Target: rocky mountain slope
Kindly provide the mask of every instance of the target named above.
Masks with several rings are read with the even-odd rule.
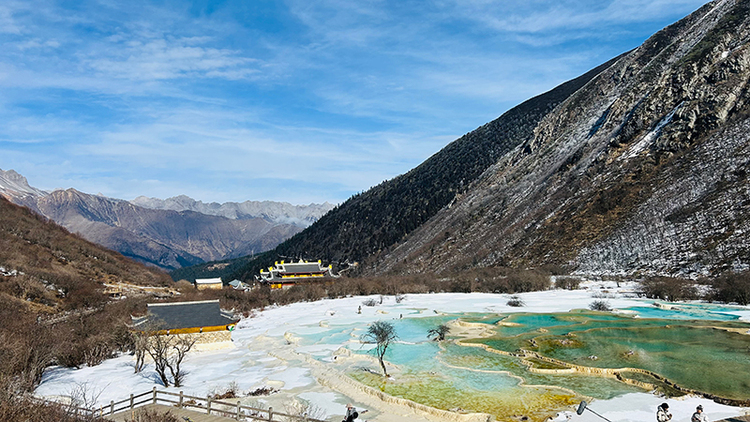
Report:
[[[254,217],[244,214],[243,218],[235,219],[189,211],[178,211],[144,208],[126,201],[83,193],[73,189],[55,191],[48,193],[29,186],[25,178],[12,171],[0,171],[0,195],[20,205],[24,205],[89,240],[121,253],[136,260],[166,269],[173,269],[208,261],[242,256],[269,250],[302,229],[299,225],[284,221],[284,216],[271,217],[276,210],[272,205],[263,217]],[[324,212],[325,208],[312,206],[306,218],[314,218],[314,211]]]
[[[276,250],[277,255],[295,257],[307,257],[329,261],[360,260],[372,254],[378,253],[403,240],[405,236],[424,223],[466,191],[470,184],[474,180],[499,159],[533,135],[533,130],[540,120],[557,105],[585,84],[609,64],[605,64],[544,94],[529,100],[507,112],[497,119],[458,139],[411,171],[355,196],[336,207],[310,227],[279,246]]]
[[[280,245],[272,254],[361,261],[364,273],[455,272],[474,267],[564,265],[585,273],[695,275],[746,269],[750,263],[750,186],[747,179],[749,118],[747,82],[750,75],[750,1],[716,0],[651,37],[643,45],[570,82],[518,106],[496,120],[460,138],[410,172],[382,184],[342,204],[306,230]],[[245,277],[266,263],[257,261],[245,266]]]
[[[468,266],[566,264],[586,273],[623,274],[707,275],[728,270],[745,270],[750,262],[750,242],[746,235],[750,227],[750,185],[746,176],[750,156],[747,82],[750,75],[750,1],[721,0],[709,3],[688,17],[652,36],[641,46],[615,62],[541,120],[530,139],[499,160],[475,182],[466,195],[422,227],[404,242],[376,259],[374,271],[414,271],[422,268],[457,269]]]
[[[37,198],[47,195],[47,192],[31,187],[28,183],[27,179],[13,170],[4,171],[0,168],[0,195],[20,205],[35,208]]]
[[[164,199],[151,198],[140,196],[129,202],[145,208],[178,211],[193,211],[208,215],[220,216],[232,219],[262,218],[272,223],[279,224],[292,224],[304,228],[309,226],[335,206],[327,202],[322,204],[294,205],[284,202],[262,201],[247,201],[240,203],[233,202],[219,203],[206,203],[198,201],[184,195]]]
[[[85,240],[26,208],[15,205],[0,196],[0,296],[4,295],[21,300],[25,303],[46,309],[50,312],[62,302],[69,301],[74,296],[78,296],[77,300],[85,301],[87,297],[102,300],[100,291],[103,283],[124,283],[149,286],[167,285],[171,282],[167,274],[157,269],[150,268],[126,258],[119,254]]]

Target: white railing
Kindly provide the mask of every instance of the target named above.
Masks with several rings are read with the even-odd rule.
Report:
[[[131,394],[129,398],[101,406],[97,410],[70,405],[71,409],[78,413],[105,418],[126,410],[134,411],[135,408],[148,404],[167,404],[175,407],[188,409],[245,421],[257,420],[271,422],[289,422],[293,421],[302,422],[326,422],[321,420],[310,418],[305,415],[293,415],[275,412],[272,407],[265,409],[242,405],[238,400],[235,404],[219,400],[215,400],[210,397],[201,397],[186,395],[181,391],[177,393],[159,390],[155,387],[150,391],[138,394]]]

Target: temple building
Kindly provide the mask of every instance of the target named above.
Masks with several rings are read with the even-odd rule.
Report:
[[[195,279],[195,285],[198,290],[215,289],[223,289],[223,283],[221,278],[208,278],[204,279]]]
[[[201,301],[162,303],[147,303],[147,315],[140,317],[133,317],[133,328],[137,330],[156,329],[161,334],[171,335],[176,334],[188,334],[196,338],[196,345],[206,345],[202,349],[211,349],[231,344],[231,334],[238,320],[231,312],[222,310],[218,299]]]
[[[275,262],[275,265],[267,270],[260,270],[260,281],[269,284],[271,288],[287,288],[300,283],[323,281],[329,281],[340,276],[333,274],[332,265],[323,266],[320,260],[316,262],[310,262],[301,260],[297,262],[286,263],[285,261]]]

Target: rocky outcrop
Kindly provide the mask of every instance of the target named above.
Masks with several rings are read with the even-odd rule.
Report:
[[[48,193],[30,186],[26,178],[13,170],[4,171],[0,168],[0,195],[13,202],[20,205],[35,209],[36,201],[39,198],[44,196]]]
[[[533,136],[500,158],[451,203],[395,247],[371,258],[368,272],[456,271],[470,267],[503,265],[532,266],[547,264],[569,265],[581,272],[600,274],[655,274],[693,276],[748,269],[750,262],[750,243],[747,239],[750,193],[747,176],[750,126],[747,85],[750,74],[750,1],[719,0],[710,3],[681,21],[657,33],[638,48],[619,58],[543,117],[533,129]]]

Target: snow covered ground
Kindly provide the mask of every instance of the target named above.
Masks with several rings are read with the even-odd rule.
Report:
[[[475,293],[465,294],[454,293],[409,295],[398,304],[393,296],[383,298],[383,303],[373,307],[361,306],[366,297],[355,297],[269,308],[250,318],[242,320],[233,334],[234,348],[190,354],[184,365],[188,373],[183,389],[168,388],[172,391],[184,390],[185,394],[200,396],[218,392],[234,383],[244,392],[268,385],[281,390],[279,394],[255,399],[242,400],[246,403],[267,406],[272,404],[277,411],[284,411],[282,400],[298,397],[314,405],[331,420],[339,420],[348,401],[371,409],[366,419],[374,421],[426,420],[422,417],[401,415],[401,419],[389,417],[392,408],[379,408],[370,402],[362,402],[357,395],[344,389],[335,389],[318,382],[321,356],[332,357],[338,348],[351,342],[352,338],[342,338],[321,346],[295,348],[298,357],[281,356],[274,351],[286,347],[294,347],[292,338],[287,333],[303,334],[323,330],[329,325],[371,322],[396,318],[418,318],[443,313],[477,312],[481,313],[546,312],[564,312],[587,307],[597,297],[605,296],[613,309],[647,305],[651,302],[633,297],[634,284],[621,283],[619,287],[612,282],[586,282],[576,291],[556,290],[519,294],[526,306],[522,308],[507,307],[508,295]],[[41,396],[64,396],[81,387],[101,405],[126,398],[129,394],[145,392],[155,386],[162,389],[152,365],[139,374],[133,374],[133,356],[124,355],[95,366],[78,369],[52,368],[47,371],[36,393]],[[596,400],[589,407],[614,422],[654,420],[656,407],[666,399],[646,393],[633,393],[607,400]],[[688,421],[697,404],[702,404],[711,421],[734,416],[750,410],[720,405],[705,399],[690,397],[667,400],[674,416],[673,421]],[[588,422],[599,420],[592,412],[585,412],[581,417],[571,412],[562,412],[557,419]],[[737,308],[733,313],[750,322],[750,308]],[[315,363],[308,356],[313,355],[318,358]]]

